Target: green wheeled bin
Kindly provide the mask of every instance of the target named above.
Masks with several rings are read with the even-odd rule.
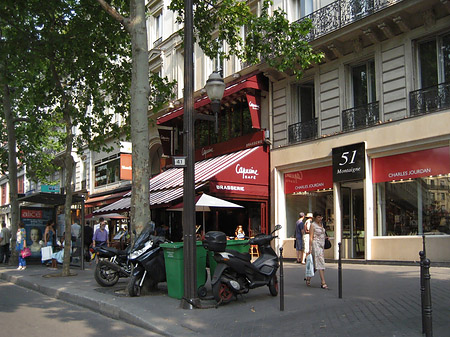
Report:
[[[248,253],[249,251],[250,246],[248,243],[249,240],[227,240],[226,249],[229,249],[234,250],[240,253]],[[214,252],[212,251],[208,251],[208,255],[210,271],[210,274],[211,280],[213,276],[217,265],[217,263],[214,259]]]
[[[173,243],[164,243],[160,245],[163,249],[164,253],[165,265],[168,291],[168,295],[173,298],[180,299],[184,296],[184,255],[183,250],[184,242],[175,242]],[[196,242],[197,250],[196,248],[197,282],[197,289],[204,285],[206,282],[206,250],[203,248],[201,240]]]

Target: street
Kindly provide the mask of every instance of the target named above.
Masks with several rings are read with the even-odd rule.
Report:
[[[0,280],[0,308],[1,336],[40,336],[53,337],[68,336],[66,337],[95,336],[121,337],[128,336],[162,336],[160,335],[126,323],[122,321],[111,319],[87,309],[58,300],[28,289],[17,286],[11,283]]]

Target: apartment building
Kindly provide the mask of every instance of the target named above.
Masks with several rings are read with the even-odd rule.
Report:
[[[356,0],[328,1],[287,2],[286,12],[300,15],[299,20],[310,18],[315,26],[308,37],[313,47],[323,52],[325,57],[322,63],[307,70],[302,80],[276,74],[271,77],[271,101],[273,118],[271,160],[271,208],[272,222],[283,224],[281,239],[287,256],[295,257],[292,240],[299,211],[307,212],[318,211],[323,213],[328,233],[335,245],[326,253],[328,258],[338,259],[338,242],[342,242],[342,257],[350,259],[414,261],[419,259],[418,253],[422,248],[422,235],[425,234],[427,256],[434,262],[450,261],[450,221],[448,203],[450,188],[450,133],[448,128],[450,117],[450,3],[445,0],[414,1],[390,0],[360,1]]]

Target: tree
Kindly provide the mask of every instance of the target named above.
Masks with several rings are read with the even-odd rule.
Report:
[[[129,44],[125,33],[111,27],[115,23],[97,6],[88,0],[43,2],[39,1],[19,1],[15,3],[2,4],[0,19],[2,30],[6,29],[12,33],[1,42],[12,52],[13,46],[17,48],[14,52],[19,55],[23,53],[31,56],[25,69],[33,75],[31,79],[16,82],[22,94],[15,97],[17,102],[7,101],[8,95],[3,95],[5,117],[7,117],[8,107],[23,108],[19,113],[52,121],[55,133],[51,137],[58,144],[63,141],[65,150],[61,164],[65,168],[64,184],[66,193],[65,208],[65,242],[71,242],[72,171],[73,167],[72,148],[81,149],[86,143],[89,148],[96,150],[104,147],[106,137],[119,139],[126,124],[120,125],[113,122],[113,113],[105,113],[107,108],[114,108],[114,113],[126,117],[128,106],[129,81],[127,75],[129,67]],[[12,202],[17,196],[17,184],[14,180],[18,174],[14,171],[15,159],[9,158],[9,173]],[[66,245],[63,271],[63,275],[69,275],[70,255],[70,245]],[[28,137],[19,149],[28,152],[33,146],[34,137]],[[7,79],[16,76],[19,64],[9,66]],[[12,138],[17,130],[8,123],[8,137]],[[44,179],[44,173],[29,166],[39,179]],[[3,65],[12,54],[2,53]],[[15,154],[14,142],[10,141],[10,154]],[[13,225],[16,226],[19,218],[15,219],[13,210]],[[24,41],[22,46],[14,43],[20,40]],[[45,149],[55,151],[57,147]],[[4,76],[2,84],[7,82]],[[27,126],[37,126],[31,123]]]
[[[322,52],[315,52],[306,39],[306,36],[312,28],[311,20],[290,23],[285,12],[280,9],[271,10],[272,0],[263,0],[260,14],[252,12],[248,2],[236,0],[212,0],[206,1],[194,0],[194,37],[201,48],[208,57],[214,58],[219,54],[221,58],[228,59],[231,55],[235,55],[249,64],[256,64],[265,62],[270,66],[282,72],[290,71],[300,79],[304,71],[315,63],[319,63],[323,57]],[[177,22],[182,23],[184,19],[184,0],[172,0],[169,9],[177,12]],[[228,50],[221,48],[223,41],[227,43]],[[245,37],[242,37],[241,29],[245,29]]]

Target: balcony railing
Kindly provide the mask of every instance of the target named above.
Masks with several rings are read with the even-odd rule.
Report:
[[[379,105],[378,101],[366,105],[344,110],[342,112],[343,131],[349,131],[363,128],[371,126],[376,124],[379,120]]]
[[[423,114],[440,110],[450,108],[450,82],[446,82],[448,83],[443,83],[436,86],[426,88],[410,92],[410,110],[412,116]]]
[[[317,128],[318,130],[317,122],[317,118],[307,122],[300,122],[295,124],[289,125],[288,130],[288,135],[289,143],[297,143],[303,141],[317,138]]]
[[[299,22],[309,18],[314,26],[306,38],[309,42],[322,36],[344,27],[394,4],[404,1],[405,0],[338,0],[298,20]]]
[[[162,43],[162,37],[159,37],[158,39],[154,41],[153,46],[155,48]]]

